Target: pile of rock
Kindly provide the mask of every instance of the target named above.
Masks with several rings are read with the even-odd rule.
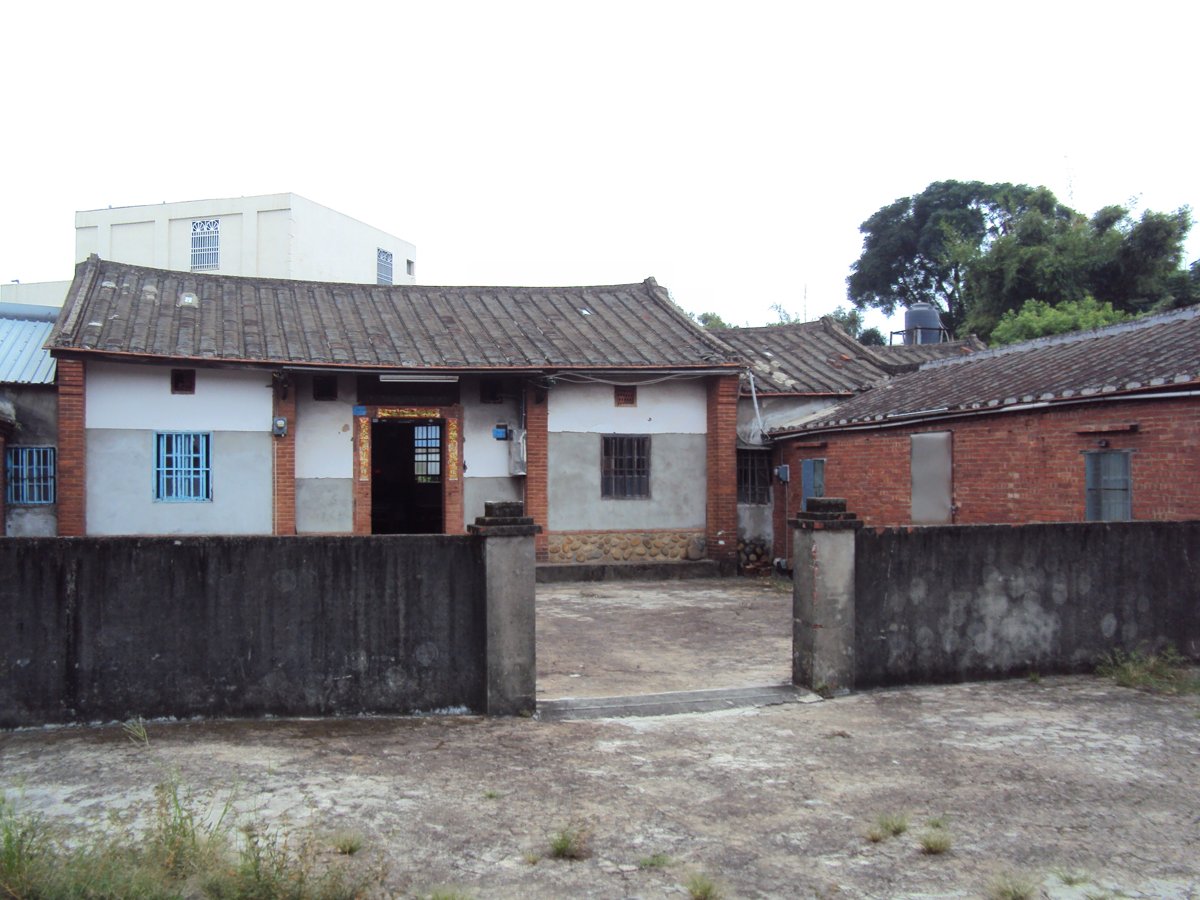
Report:
[[[771,548],[766,538],[757,537],[753,538],[738,538],[738,563],[740,572],[755,574],[769,571],[772,563],[771,555]]]

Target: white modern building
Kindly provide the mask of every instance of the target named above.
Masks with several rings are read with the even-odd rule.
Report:
[[[116,262],[177,271],[309,281],[401,285],[415,283],[416,251],[411,243],[291,192],[244,197],[187,201],[80,211],[76,213],[76,264],[94,255]],[[0,302],[61,306],[71,281],[0,285]]]
[[[411,284],[415,282],[415,245],[293,193],[189,201],[76,212],[76,263],[94,254],[111,261],[170,270],[309,281],[379,284]]]

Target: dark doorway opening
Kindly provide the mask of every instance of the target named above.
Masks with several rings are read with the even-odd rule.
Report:
[[[416,534],[443,533],[442,467],[441,456],[443,425],[442,421],[418,421],[375,420],[371,425],[372,491],[372,534]]]

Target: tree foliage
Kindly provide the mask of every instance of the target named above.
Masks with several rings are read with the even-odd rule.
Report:
[[[1037,300],[1027,300],[1019,310],[1006,310],[991,333],[990,338],[992,345],[1002,345],[1052,335],[1074,331],[1099,328],[1132,318],[1128,313],[1115,309],[1110,301],[1102,303],[1089,295],[1078,301],[1065,301],[1056,305]]]
[[[718,313],[712,312],[703,312],[692,317],[697,323],[706,328],[723,328],[736,327],[728,324]]]
[[[930,302],[943,312],[944,325],[956,334],[969,330],[986,336],[1007,311],[1019,309],[1026,300],[1037,299],[1053,305],[1090,296],[1127,312],[1200,302],[1195,263],[1190,272],[1181,267],[1184,241],[1192,223],[1187,207],[1168,214],[1146,211],[1136,220],[1121,206],[1106,206],[1089,219],[1060,203],[1049,189],[1024,185],[945,181],[931,184],[919,194],[893,201],[862,224],[863,250],[847,280],[849,297],[857,309],[876,307],[888,314],[919,301]]]

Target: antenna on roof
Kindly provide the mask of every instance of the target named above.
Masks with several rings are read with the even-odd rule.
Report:
[[[808,321],[807,310],[807,283],[804,286],[803,298],[802,311],[802,321]]]

